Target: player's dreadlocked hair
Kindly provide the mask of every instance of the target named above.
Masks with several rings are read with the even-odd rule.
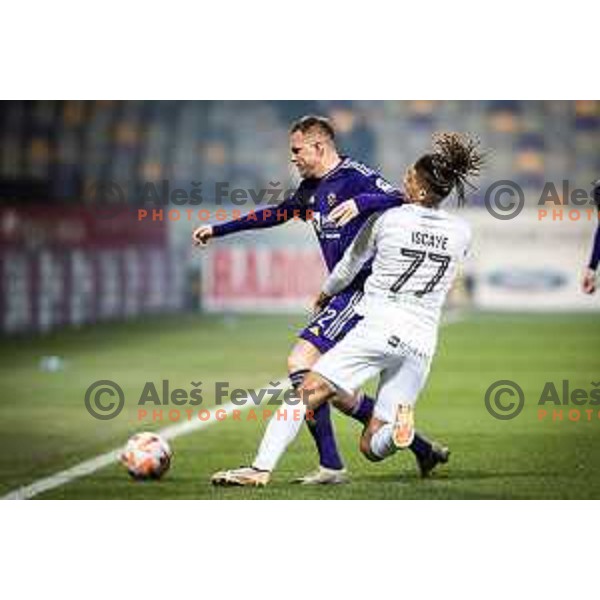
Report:
[[[433,152],[422,156],[415,164],[415,169],[420,177],[426,182],[433,197],[433,203],[437,204],[449,195],[453,189],[456,189],[459,207],[465,204],[465,184],[471,185],[467,178],[478,174],[483,163],[483,157],[478,150],[478,143],[464,134],[457,133],[441,132],[433,135]]]

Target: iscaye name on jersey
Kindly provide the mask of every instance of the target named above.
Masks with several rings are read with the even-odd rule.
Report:
[[[413,244],[435,249],[447,250],[448,237],[444,235],[421,231],[413,231],[412,233],[411,240]]]

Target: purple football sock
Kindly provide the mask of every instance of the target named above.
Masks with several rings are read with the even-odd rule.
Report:
[[[330,408],[329,403],[325,403],[316,409],[312,420],[307,421],[308,428],[315,442],[318,452],[320,465],[326,468],[339,470],[343,469],[343,463],[338,450],[331,419]],[[294,388],[298,388],[301,384],[308,370],[301,370],[290,374],[289,376]]]
[[[307,421],[308,427],[318,449],[320,465],[327,468],[339,470],[343,469],[343,463],[338,450],[331,419],[329,403],[325,403],[314,410],[313,421]]]
[[[355,419],[363,424],[367,424],[371,418],[373,412],[375,401],[370,397],[363,393],[357,403],[350,415]]]

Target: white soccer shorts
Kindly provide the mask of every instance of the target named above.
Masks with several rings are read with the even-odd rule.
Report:
[[[401,335],[384,331],[366,317],[361,321],[333,348],[321,357],[311,369],[316,372],[346,393],[352,394],[371,378],[380,373],[380,377],[374,414],[377,419],[390,423],[394,422],[398,405],[402,404],[414,406],[420,393],[426,382],[430,367],[431,359],[411,350],[401,339]]]

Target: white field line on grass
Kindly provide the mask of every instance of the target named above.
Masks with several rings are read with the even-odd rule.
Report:
[[[1,497],[0,500],[11,500],[30,499],[40,494],[51,490],[93,473],[118,461],[123,448],[121,447],[82,462],[70,468],[16,489]],[[207,420],[189,420],[163,428],[157,433],[166,439],[173,439],[208,427],[222,419],[223,412],[216,418],[216,410],[224,411],[228,417],[234,410],[243,411],[257,406],[252,400],[241,406],[230,403],[220,406],[215,406]],[[269,383],[258,390],[279,388],[283,385],[289,385],[289,381],[286,376],[275,380],[280,382],[278,386],[273,386]]]

